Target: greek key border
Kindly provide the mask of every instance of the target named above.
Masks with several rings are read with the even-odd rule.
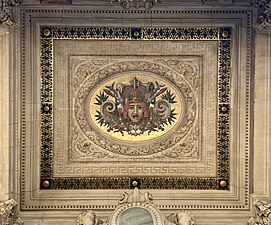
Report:
[[[41,80],[41,96],[40,94],[41,108],[40,116],[41,122],[41,147],[40,151],[41,155],[40,176],[40,189],[124,189],[136,187],[150,189],[195,189],[218,190],[229,190],[230,172],[230,133],[230,88],[231,34],[231,28],[227,27],[207,28],[133,28],[111,27],[49,27],[45,26],[41,28],[40,38],[41,48],[41,72],[40,76]],[[142,40],[146,41],[151,40],[167,40],[218,41],[218,88],[217,93],[218,99],[217,116],[218,114],[217,152],[217,176],[212,178],[192,178],[154,177],[156,178],[140,177],[104,178],[53,178],[53,75],[53,41],[57,39],[112,40]]]

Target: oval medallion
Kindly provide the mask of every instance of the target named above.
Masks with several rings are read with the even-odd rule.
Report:
[[[74,113],[78,126],[91,143],[96,145],[105,150],[114,153],[127,156],[145,156],[164,151],[174,146],[178,143],[188,134],[196,119],[196,101],[193,90],[184,77],[174,71],[160,65],[153,63],[142,61],[135,62],[127,61],[109,65],[87,77],[78,90],[74,103]]]
[[[142,73],[140,74],[131,72],[126,74],[119,74],[113,78],[100,83],[98,87],[91,92],[89,96],[88,115],[91,123],[106,136],[124,141],[128,141],[139,142],[152,139],[164,135],[174,128],[182,115],[184,110],[182,98],[174,86],[167,81],[149,73]]]

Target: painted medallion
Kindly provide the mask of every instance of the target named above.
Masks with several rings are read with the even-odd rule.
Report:
[[[147,75],[140,75],[131,73],[133,74],[124,74],[101,84],[91,95],[89,107],[89,114],[93,124],[106,135],[123,140],[137,141],[148,140],[162,135],[170,131],[176,124],[183,110],[181,97],[170,83],[149,74]]]

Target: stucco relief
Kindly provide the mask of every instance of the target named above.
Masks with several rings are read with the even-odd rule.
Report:
[[[271,1],[269,0],[256,0],[255,3],[255,5],[258,9],[258,17],[256,23],[256,27],[261,30],[262,29],[267,28],[271,28]]]
[[[4,202],[0,202],[0,224],[3,225],[22,225],[24,224],[23,220],[19,217],[16,216],[16,208],[18,204],[14,199],[11,199]]]
[[[189,211],[185,210],[181,210],[176,213],[173,213],[167,216],[163,215],[159,209],[154,205],[153,200],[153,195],[148,192],[141,193],[138,188],[135,188],[132,193],[123,192],[119,198],[119,205],[108,219],[102,220],[98,218],[93,210],[84,211],[79,214],[76,221],[76,225],[127,225],[125,224],[134,225],[140,224],[153,225],[195,225],[195,218]]]
[[[15,25],[14,16],[14,11],[13,13],[14,8],[19,6],[22,2],[22,0],[2,0],[0,4],[0,25],[2,25],[4,27],[11,27]]]
[[[257,198],[253,204],[255,208],[256,214],[256,218],[252,217],[249,219],[247,224],[250,225],[266,225],[270,224],[271,220],[271,204],[264,201],[258,200]]]
[[[215,156],[216,100],[217,85],[216,74],[216,67],[210,60],[216,61],[216,45],[212,44],[176,43],[160,45],[157,41],[155,45],[140,45],[138,51],[146,51],[146,55],[139,56],[124,52],[135,51],[134,45],[127,43],[106,42],[96,43],[81,42],[68,44],[64,41],[57,41],[55,46],[56,52],[54,65],[55,65],[55,102],[54,128],[55,132],[55,147],[54,172],[56,176],[80,176],[100,174],[100,175],[135,174],[156,173],[165,175],[169,173],[186,174],[195,174],[199,172],[208,176],[215,173]],[[100,111],[100,105],[95,105],[97,96],[108,86],[119,83],[126,85],[135,77],[143,83],[157,82],[167,88],[177,101],[176,105],[183,105],[179,109],[178,118],[168,125],[166,132],[160,136],[161,132],[153,132],[153,137],[145,132],[145,140],[142,140],[143,135],[133,136],[124,133],[127,140],[121,135],[113,137],[116,133],[107,131],[107,127],[101,127],[96,120],[97,111]],[[207,129],[212,135],[202,136],[203,130]],[[148,55],[147,51],[158,51],[155,55]],[[94,49],[100,53],[99,55],[90,55]],[[185,52],[194,52],[194,55],[185,55]],[[161,51],[166,53],[162,56],[156,54]],[[207,128],[203,128],[203,123],[210,124]],[[181,162],[191,163],[189,167]],[[207,144],[208,146],[204,152],[202,150]],[[207,111],[203,110],[197,110],[205,107]],[[84,50],[84,54],[78,53]],[[111,95],[111,100],[115,101]],[[176,110],[176,106],[171,107]]]
[[[137,156],[142,155],[149,155],[166,150],[181,141],[193,126],[196,130],[199,123],[193,124],[196,119],[196,110],[197,106],[195,95],[184,78],[173,72],[169,69],[153,62],[141,61],[125,61],[117,64],[113,64],[98,72],[93,74],[94,78],[87,79],[77,93],[74,109],[75,109],[75,117],[78,122],[79,126],[85,135],[98,146],[111,152],[123,155]],[[115,133],[110,130],[110,126],[104,127],[101,121],[106,119],[103,118],[99,108],[95,106],[96,101],[102,92],[106,86],[115,81],[127,78],[129,83],[135,76],[145,78],[145,82],[154,81],[150,83],[156,83],[158,78],[162,81],[159,76],[172,80],[176,84],[175,93],[179,103],[174,103],[176,112],[172,116],[172,124],[166,125],[159,130],[158,126],[162,126],[161,122],[153,128],[154,122],[150,118],[152,115],[158,117],[158,114],[149,115],[149,128],[143,128],[154,133],[147,133],[132,137],[129,134],[129,127],[126,128],[128,132],[124,131]],[[107,83],[102,85],[102,90],[98,89],[93,93],[92,89],[104,78],[104,74],[111,77]],[[118,107],[107,100],[101,103],[105,108],[104,104],[113,104],[107,107]],[[166,106],[169,114],[172,112],[169,110],[170,104],[165,101]],[[155,103],[153,107],[155,111],[159,111],[159,106]],[[111,116],[108,111],[102,108],[102,114],[106,113]],[[122,129],[120,125],[116,124],[117,129]],[[169,121],[169,115],[164,115],[167,120]],[[133,124],[143,125],[140,123],[131,123],[129,126]],[[156,139],[154,143],[150,144],[152,139]],[[108,94],[103,95],[108,99]],[[152,129],[158,129],[156,133]],[[181,94],[177,93],[178,89]],[[163,101],[163,98],[158,101]],[[160,136],[164,136],[162,139]]]

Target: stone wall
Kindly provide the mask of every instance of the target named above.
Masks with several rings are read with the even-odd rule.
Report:
[[[223,6],[205,0],[203,5],[193,1],[189,3],[168,2],[162,5],[158,4],[152,9],[158,12],[122,12],[119,5],[96,1],[89,4],[83,1],[73,1],[73,5],[62,5],[61,9],[54,5],[41,5],[35,1],[26,1],[18,8],[13,10],[12,19],[17,22],[11,28],[0,28],[0,69],[1,73],[0,86],[0,122],[1,126],[0,147],[1,151],[0,170],[0,202],[13,198],[19,203],[18,214],[28,224],[74,224],[79,213],[88,209],[94,210],[98,218],[104,219],[108,217],[117,206],[117,200],[123,189],[108,190],[56,190],[50,186],[50,181],[40,178],[40,113],[40,34],[43,26],[108,26],[131,27],[154,26],[158,27],[167,26],[190,26],[231,27],[233,32],[231,70],[232,74],[231,87],[231,111],[232,115],[230,130],[231,135],[230,160],[230,185],[224,190],[188,190],[182,189],[169,190],[153,189],[149,191],[156,197],[154,203],[166,216],[181,209],[189,209],[195,217],[197,224],[228,224],[243,225],[260,210],[262,205],[254,200],[259,199],[270,203],[271,170],[270,141],[271,113],[270,109],[271,41],[271,32],[268,26],[261,30],[254,27],[257,19],[256,9],[247,2],[236,1],[234,5],[228,1],[224,1]],[[58,45],[59,50],[55,55],[61,61],[72,53],[76,55],[80,54],[75,47],[68,51],[63,50],[68,43],[60,40]],[[61,62],[57,67],[59,72],[65,75],[61,67]],[[74,60],[85,59],[84,56],[78,57],[74,55]],[[195,177],[199,176],[201,171],[197,171]],[[258,217],[258,224],[264,224]],[[181,11],[167,11],[177,9]],[[250,224],[257,224],[251,220]],[[57,160],[61,161],[60,154]],[[60,172],[57,176],[62,177]],[[61,135],[56,137],[62,139]]]

